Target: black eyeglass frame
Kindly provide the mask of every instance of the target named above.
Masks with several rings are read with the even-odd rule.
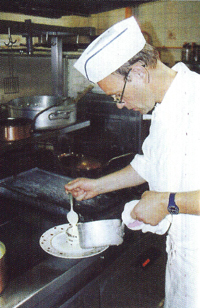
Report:
[[[130,68],[125,77],[125,80],[121,95],[119,101],[115,101],[120,104],[123,103],[122,101],[126,86],[128,78],[129,72],[130,74],[131,69]]]

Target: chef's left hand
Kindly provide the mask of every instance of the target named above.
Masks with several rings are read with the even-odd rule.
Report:
[[[147,191],[143,193],[143,194],[140,201],[138,203],[134,208],[131,213],[131,217],[134,219],[141,221],[147,224],[156,225],[163,219],[164,219],[167,214],[169,214],[168,210],[167,209],[169,198],[169,193],[167,192],[163,192]]]

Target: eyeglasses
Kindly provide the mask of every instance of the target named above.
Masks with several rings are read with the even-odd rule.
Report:
[[[128,78],[129,72],[130,74],[131,68],[127,73],[125,77],[125,80],[121,95],[119,96],[113,95],[114,101],[117,103],[121,104],[122,102],[123,96],[125,91],[126,85]]]

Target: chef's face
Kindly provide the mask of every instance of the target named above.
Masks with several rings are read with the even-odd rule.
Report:
[[[121,108],[125,107],[130,110],[138,111],[142,114],[145,114],[152,110],[155,104],[154,95],[151,90],[148,72],[146,68],[142,66],[141,67],[133,66],[128,76],[127,81],[122,99],[122,103],[116,103],[118,108],[123,109]],[[124,76],[117,74],[111,74],[99,82],[98,83],[99,87],[108,95],[111,96],[115,99],[121,97],[125,81]]]

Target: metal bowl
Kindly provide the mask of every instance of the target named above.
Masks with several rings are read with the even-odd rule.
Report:
[[[120,219],[109,219],[107,220],[102,220],[83,223],[79,223],[78,225],[79,237],[80,247],[83,248],[101,247],[106,246],[118,245],[122,244],[123,240],[124,232],[124,225],[121,221]]]

